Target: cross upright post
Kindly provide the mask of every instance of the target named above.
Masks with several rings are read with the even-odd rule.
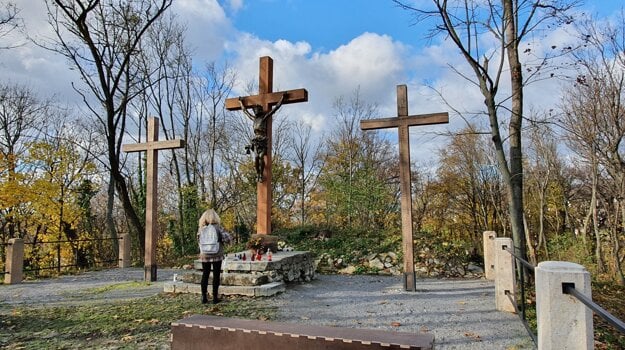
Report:
[[[299,89],[277,92],[273,92],[273,62],[272,58],[268,56],[260,57],[259,72],[259,93],[255,95],[238,98],[230,98],[226,100],[226,109],[233,111],[256,107],[260,107],[261,113],[268,114],[276,104],[289,104],[308,101],[308,93],[306,89]],[[272,163],[271,153],[272,147],[272,117],[270,116],[265,120],[266,126],[266,150],[263,157],[264,167],[261,177],[262,181],[257,182],[257,234],[271,234],[272,182],[272,173],[271,169]]]
[[[167,149],[183,148],[186,141],[177,139],[173,140],[158,141],[159,126],[158,119],[154,118],[148,118],[147,143],[127,144],[122,146],[123,152],[133,152],[146,151],[147,155],[146,164],[147,169],[146,174],[146,209],[145,232],[144,273],[144,281],[157,281],[156,249],[158,236],[157,214],[158,210],[157,200],[158,166],[158,150]]]
[[[413,232],[411,186],[410,159],[409,126],[440,124],[448,123],[448,113],[441,113],[427,114],[408,116],[408,110],[407,85],[397,85],[397,117],[366,120],[361,121],[360,126],[362,130],[370,130],[390,128],[398,128],[400,161],[399,160],[401,204],[402,232],[402,243],[404,259],[404,282],[405,290],[410,291],[416,291],[416,277],[414,267],[414,255]]]

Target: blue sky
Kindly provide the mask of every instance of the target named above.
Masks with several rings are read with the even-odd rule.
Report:
[[[389,35],[399,41],[408,42],[415,39],[414,28],[410,28],[410,17],[407,12],[397,7],[389,0],[289,0],[285,1],[271,0],[247,1],[243,8],[232,16],[233,21],[239,30],[254,33],[258,36],[272,41],[283,39],[294,42],[299,41],[306,41],[318,51],[328,51],[348,42],[366,32],[372,32],[383,35]],[[265,21],[265,25],[259,25],[259,21]]]
[[[426,40],[427,25],[413,26],[411,15],[388,0],[175,0],[171,10],[188,27],[187,42],[195,50],[194,64],[199,70],[208,61],[228,62],[238,73],[239,83],[233,94],[243,94],[245,84],[258,78],[258,57],[270,54],[274,60],[274,89],[308,88],[309,103],[285,106],[280,115],[309,123],[319,135],[332,129],[334,112],[332,106],[338,96],[351,97],[357,88],[364,100],[378,106],[379,117],[390,117],[396,114],[395,97],[396,84],[408,84],[410,114],[458,110],[469,114],[483,110],[483,99],[478,90],[449,68],[472,74],[454,46],[441,38]],[[0,52],[0,74],[5,80],[26,84],[45,96],[53,95],[70,104],[80,100],[70,85],[80,81],[61,57],[28,43],[14,50]],[[413,158],[427,161],[446,140],[434,135],[449,130],[456,130],[464,126],[463,119],[450,112],[450,125],[410,129]],[[20,7],[30,35],[41,38],[50,35],[50,29],[45,20],[45,7],[42,0],[13,0]],[[558,103],[561,82],[551,79],[531,86],[525,91],[529,108],[551,108]],[[577,10],[599,14],[600,18],[612,16],[624,5],[623,1],[602,0],[588,2]],[[569,34],[557,30],[534,44],[537,51],[567,40]],[[441,93],[453,106],[446,106],[432,89]],[[388,136],[393,138],[394,131],[387,131]],[[412,0],[425,4],[429,0]]]

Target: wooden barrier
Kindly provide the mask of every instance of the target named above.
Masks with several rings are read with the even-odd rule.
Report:
[[[328,349],[339,350],[379,349],[433,349],[434,338],[433,334],[400,332],[369,329],[361,329],[317,326],[231,318],[201,315],[195,315],[188,318],[172,323],[172,350],[181,350],[210,349],[229,350],[277,350],[281,349],[316,350]]]

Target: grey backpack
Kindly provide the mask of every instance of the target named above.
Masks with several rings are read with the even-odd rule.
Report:
[[[200,252],[204,254],[217,254],[220,249],[220,242],[219,235],[214,225],[207,225],[202,228],[200,232],[199,239],[199,244]]]

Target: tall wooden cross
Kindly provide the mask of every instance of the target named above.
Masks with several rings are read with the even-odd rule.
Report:
[[[361,121],[360,126],[362,130],[366,130],[392,128],[398,128],[400,161],[399,163],[400,177],[401,207],[402,229],[402,241],[404,260],[404,278],[405,290],[410,291],[416,291],[416,279],[414,267],[413,234],[411,186],[410,159],[409,130],[410,126],[440,124],[449,123],[448,113],[438,113],[408,116],[408,108],[407,89],[406,85],[397,85],[397,117],[368,120]]]
[[[262,107],[262,113],[268,113],[277,104],[282,100],[282,104],[288,104],[308,101],[308,94],[306,89],[300,89],[277,92],[273,92],[273,62],[272,58],[268,56],[260,57],[259,80],[259,94],[240,98],[231,98],[227,99],[225,105],[228,110],[241,110],[241,105],[246,108],[250,108],[254,106],[258,106]],[[263,181],[257,182],[257,234],[270,234],[271,230],[272,184],[271,185],[272,175],[272,161],[271,157],[272,135],[272,116],[266,119],[267,140],[266,151],[264,157],[264,167],[262,177]]]
[[[157,215],[158,211],[157,198],[157,192],[158,150],[182,148],[185,146],[185,141],[177,139],[173,140],[158,141],[159,126],[158,119],[149,117],[148,121],[147,138],[147,142],[135,144],[127,144],[122,146],[123,152],[134,152],[147,151],[146,192],[146,209],[145,232],[144,274],[144,281],[157,281],[156,249],[158,237]]]

